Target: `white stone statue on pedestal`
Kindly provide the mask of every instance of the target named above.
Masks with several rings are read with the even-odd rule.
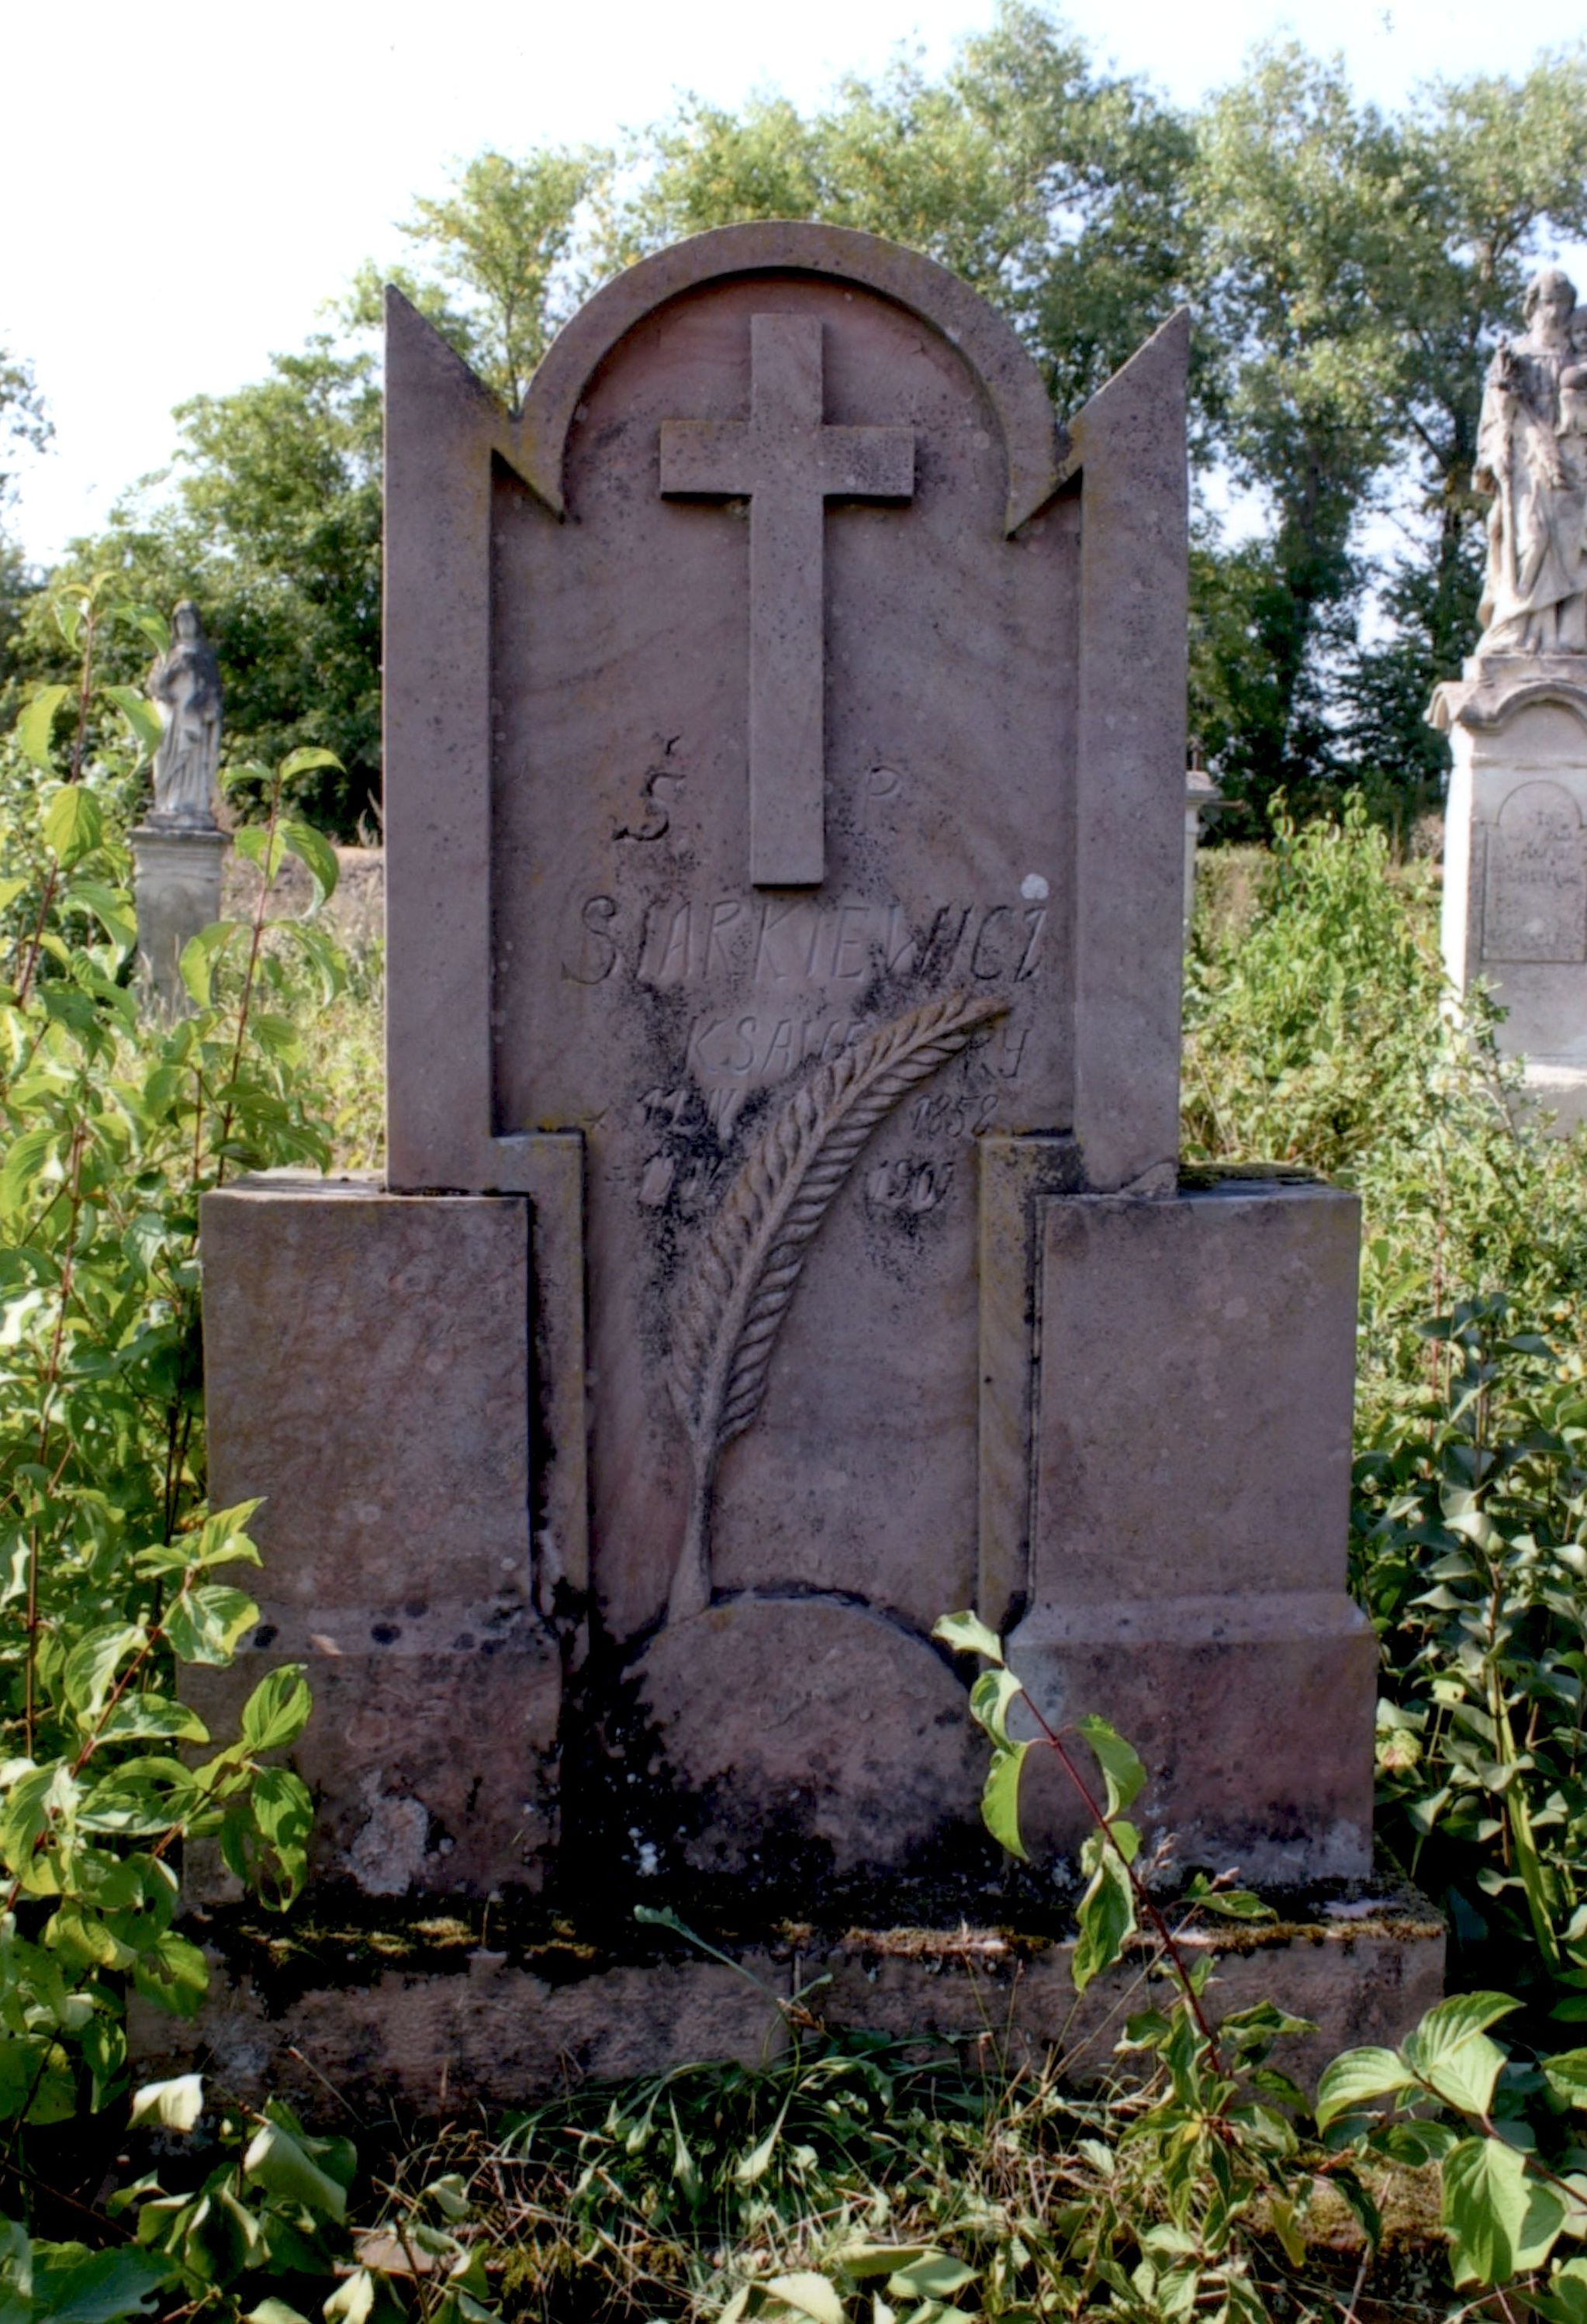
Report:
[[[216,830],[212,802],[220,745],[222,696],[218,662],[204,632],[198,607],[185,600],[175,608],[171,644],[155,659],[146,689],[163,715],[164,731],[153,764],[154,806],[150,820],[154,827]]]
[[[1481,977],[1508,1013],[1499,1031],[1502,1047],[1527,1060],[1527,1084],[1540,1104],[1556,1110],[1562,1131],[1587,1119],[1587,318],[1565,274],[1545,267],[1527,288],[1524,333],[1499,347],[1485,383],[1473,481],[1491,496],[1480,641],[1460,680],[1438,687],[1428,715],[1450,737],[1453,757],[1444,827],[1444,954],[1457,992]]]
[[[163,714],[164,729],[153,762],[154,803],[147,821],[130,834],[143,991],[150,1005],[166,1017],[183,1011],[188,1005],[180,969],[181,953],[191,937],[218,918],[226,836],[217,824],[212,807],[220,750],[222,692],[218,665],[195,604],[185,600],[174,610],[171,643],[152,664],[146,690]]]
[[[1526,334],[1501,346],[1490,366],[1481,409],[1474,482],[1492,496],[1479,655],[1587,653],[1587,354],[1582,345],[1587,317],[1577,318],[1575,287],[1559,269],[1540,272],[1526,295]]]

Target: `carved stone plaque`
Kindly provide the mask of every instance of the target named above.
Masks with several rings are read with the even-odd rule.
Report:
[[[1520,784],[1506,796],[1488,842],[1483,921],[1483,957],[1497,962],[1581,963],[1587,960],[1587,857],[1581,818],[1572,793],[1559,784],[1539,779]]]
[[[545,1135],[583,1139],[591,1580],[599,1625],[618,1642],[770,1592],[872,1609],[853,1637],[852,1687],[931,1695],[930,1622],[973,1593],[978,1548],[980,1138],[1071,1138],[1088,1184],[1170,1184],[1176,1142],[1184,577],[1183,329],[1170,326],[1065,432],[1013,332],[963,285],[916,255],[842,231],[769,225],[708,235],[647,262],[599,293],[548,355],[521,416],[501,412],[413,310],[392,300],[389,371],[387,669],[392,1184],[530,1191]]]

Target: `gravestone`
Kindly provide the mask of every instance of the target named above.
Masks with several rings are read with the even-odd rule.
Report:
[[[1435,689],[1428,717],[1450,740],[1453,757],[1445,817],[1443,945],[1445,966],[1457,994],[1481,979],[1506,1013],[1497,1034],[1504,1052],[1525,1059],[1525,1086],[1565,1132],[1587,1119],[1587,311],[1576,307],[1573,286],[1556,269],[1543,269],[1526,294],[1526,332],[1499,348],[1490,366],[1482,405],[1476,481],[1492,494],[1481,639],[1460,679]]]
[[[710,233],[644,262],[598,292],[549,350],[519,415],[505,413],[401,297],[389,299],[386,626],[389,1167],[383,1185],[266,1177],[207,1198],[203,1227],[212,1489],[217,1503],[260,1494],[265,1619],[235,1684],[285,1655],[309,1663],[318,1705],[299,1756],[322,1802],[318,1876],[383,1895],[545,1888],[572,1912],[600,1879],[661,1902],[708,1891],[811,1911],[853,1882],[988,1877],[965,1669],[929,1639],[937,1615],[977,1603],[1051,1715],[1102,1711],[1140,1744],[1151,1774],[1142,1820],[1179,1862],[1295,1881],[1368,1872],[1375,1641],[1344,1590],[1358,1209],[1352,1196],[1291,1178],[1181,1176],[1177,1160],[1186,591],[1186,318],[1172,320],[1062,429],[1033,364],[997,314],[930,261],[857,233],[772,223]],[[1032,1822],[1061,1851],[1080,1836],[1074,1806],[1033,1784]]]

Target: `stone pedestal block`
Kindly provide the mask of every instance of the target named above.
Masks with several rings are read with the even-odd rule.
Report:
[[[189,939],[220,918],[222,881],[230,836],[218,830],[166,828],[154,825],[135,827],[129,835],[134,867],[134,899],[141,970],[145,996],[152,1008],[167,1016],[184,1014],[189,1006],[179,971],[181,954]]]
[[[1226,1178],[1161,1200],[1056,1194],[1039,1203],[1032,1531],[1026,1612],[1009,1640],[1009,1658],[1054,1724],[1100,1712],[1140,1749],[1151,1778],[1135,1812],[1150,1845],[1171,1846],[1178,1866],[1237,1867],[1256,1883],[1354,1876],[1369,1870],[1376,1649],[1370,1628],[1345,1593],[1359,1206],[1353,1197],[1317,1184]],[[1029,1823],[1041,1848],[1073,1849],[1084,1835],[1084,1812],[1043,1755],[1032,1766]]]
[[[269,1173],[204,1199],[205,1356],[214,1506],[264,1497],[252,1527],[265,1562],[256,1587],[263,1618],[232,1672],[189,1674],[189,1695],[203,1715],[224,1720],[268,1665],[288,1659],[307,1665],[316,1709],[294,1757],[318,1803],[313,1871],[381,1895],[440,1888],[464,1896],[539,1881],[554,1816],[561,1670],[556,1640],[537,1608],[531,1532],[530,1204],[521,1197],[392,1197],[361,1180],[324,1181]]]
[[[1445,821],[1443,949],[1446,970],[1458,993],[1481,978],[1507,1013],[1499,1036],[1505,1052],[1527,1059],[1528,1090],[1539,1106],[1556,1111],[1562,1130],[1587,1117],[1587,655],[1481,657],[1467,662],[1463,681],[1439,687],[1430,716],[1450,740],[1453,756]]]

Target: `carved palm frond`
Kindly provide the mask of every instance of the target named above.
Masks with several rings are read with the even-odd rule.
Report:
[[[1006,1001],[955,993],[928,1003],[869,1034],[815,1074],[769,1120],[741,1167],[701,1245],[681,1295],[673,1342],[672,1395],[690,1440],[694,1474],[689,1519],[672,1587],[669,1619],[699,1610],[709,1598],[708,1519],[715,1468],[723,1450],[754,1420],[763,1400],[775,1339],[794,1292],[808,1244],[871,1132],[907,1092],[958,1053],[979,1028],[1006,1010]]]

